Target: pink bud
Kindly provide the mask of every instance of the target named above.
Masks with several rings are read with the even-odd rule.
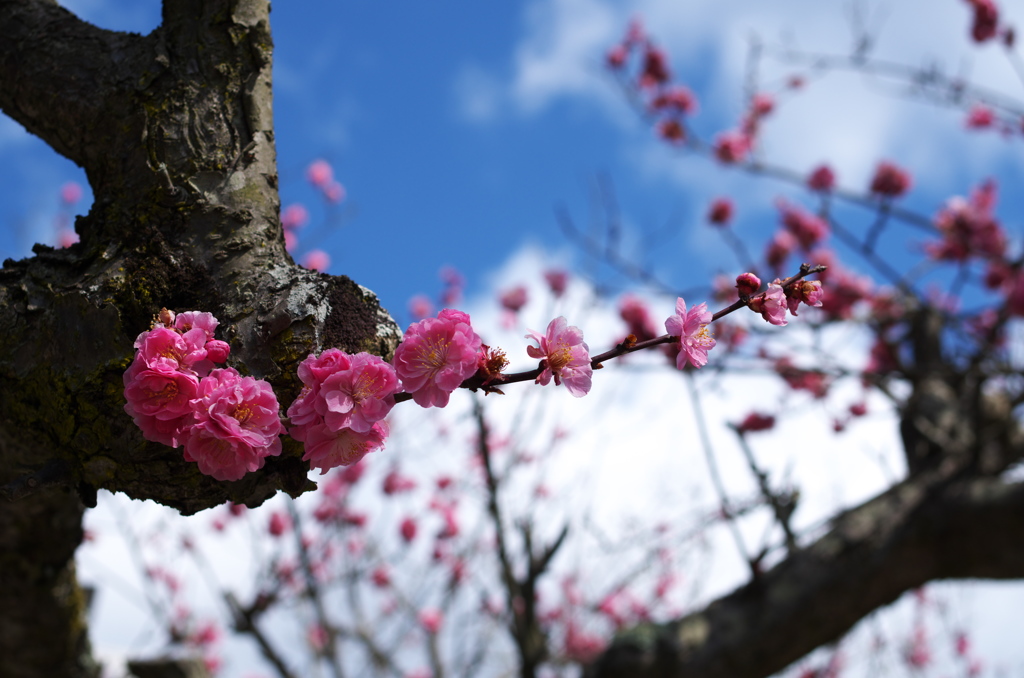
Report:
[[[310,251],[303,257],[302,264],[306,268],[323,272],[330,266],[330,258],[328,254],[322,250],[316,249]]]
[[[748,297],[757,293],[761,286],[761,281],[757,276],[749,272],[739,275],[736,279],[736,288],[741,298],[745,296]]]

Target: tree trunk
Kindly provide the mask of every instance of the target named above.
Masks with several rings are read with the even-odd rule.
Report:
[[[75,222],[82,242],[63,251],[36,245],[32,259],[4,262],[0,279],[0,492],[7,500],[0,515],[2,661],[12,676],[91,676],[81,604],[71,559],[81,537],[81,505],[92,506],[99,487],[158,502],[189,514],[230,500],[254,507],[280,490],[296,495],[311,488],[300,445],[286,439],[283,454],[238,482],[217,482],[183,460],[181,450],[146,441],[124,410],[122,375],[133,357],[133,342],[161,308],[214,312],[232,349],[230,366],[271,382],[284,408],[300,390],[295,368],[307,354],[329,346],[390,356],[401,334],[372,293],[346,278],[324,275],[296,266],[285,250],[280,222],[271,98],[271,42],[268,0],[165,0],[162,25],[147,37],[95,28],[49,0],[1,0],[0,5],[0,109],[85,169],[96,199],[88,215]]]

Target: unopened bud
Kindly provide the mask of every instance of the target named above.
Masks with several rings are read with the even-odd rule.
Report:
[[[739,275],[736,279],[736,287],[741,298],[750,296],[757,293],[761,286],[761,281],[757,276],[749,272]]]

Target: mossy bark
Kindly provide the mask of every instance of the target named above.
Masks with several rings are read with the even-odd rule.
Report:
[[[232,350],[230,364],[242,372],[270,381],[284,406],[298,393],[295,365],[309,353],[328,346],[389,356],[401,335],[373,294],[344,277],[327,276],[296,266],[284,249],[280,220],[271,100],[271,41],[268,0],[165,0],[162,26],[147,36],[114,32],[92,26],[48,0],[0,1],[0,109],[85,169],[96,199],[88,215],[75,222],[82,242],[62,251],[36,245],[34,258],[4,262],[0,275],[0,480],[7,501],[0,505],[0,585],[29,597],[0,601],[0,662],[18,676],[90,676],[71,557],[80,538],[81,506],[93,504],[99,487],[159,502],[189,514],[230,500],[255,506],[281,489],[295,496],[311,487],[298,445],[290,443],[261,470],[231,484],[204,476],[175,449],[145,441],[124,410],[122,375],[132,358],[134,340],[160,309],[213,311]],[[69,629],[65,637],[52,637],[58,627]]]

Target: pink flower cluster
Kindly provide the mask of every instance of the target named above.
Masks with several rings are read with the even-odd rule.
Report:
[[[370,452],[383,446],[389,431],[385,419],[395,403],[394,394],[399,390],[398,377],[394,368],[379,357],[366,353],[351,355],[331,347],[318,356],[311,355],[299,365],[298,374],[305,387],[287,411],[290,423],[289,435],[305,444],[304,460],[323,473],[337,466],[354,464]]]
[[[262,467],[266,457],[279,455],[282,447],[278,436],[285,431],[279,419],[279,406],[271,386],[264,381],[242,376],[232,368],[214,369],[214,363],[224,363],[230,351],[228,343],[213,338],[218,322],[211,313],[199,312],[174,313],[164,309],[151,329],[139,335],[135,343],[136,356],[123,378],[127,403],[125,409],[142,431],[146,439],[175,447],[184,445],[184,459],[197,463],[201,472],[220,480],[238,480],[246,473]]]

